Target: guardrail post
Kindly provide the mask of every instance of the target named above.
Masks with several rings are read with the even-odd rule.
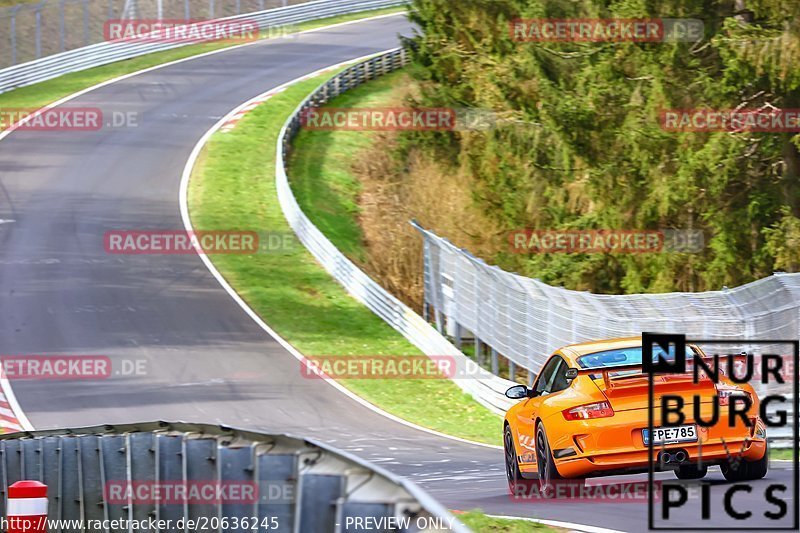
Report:
[[[513,361],[509,360],[509,380],[511,381],[515,381],[516,375],[516,365]]]
[[[443,332],[443,313],[437,309],[435,309],[434,311],[435,317],[435,321],[437,330],[441,335]]]
[[[59,52],[65,52],[65,31],[66,33],[65,24],[65,4],[66,0],[60,0],[59,5]]]
[[[498,353],[495,348],[491,348],[491,372],[495,375],[499,375],[499,362]]]
[[[460,324],[456,322],[455,325],[455,335],[454,339],[456,347],[460,350],[462,350],[462,341],[461,326]]]
[[[35,54],[37,59],[41,58],[42,51],[41,44],[42,39],[41,30],[41,8],[37,7],[35,11]]]
[[[479,338],[476,335],[474,343],[475,359],[478,365],[482,367],[483,360],[482,362],[483,357],[482,350],[482,344]]]
[[[84,45],[87,46],[92,43],[91,42],[89,23],[89,9],[88,0],[83,5],[83,25]]]

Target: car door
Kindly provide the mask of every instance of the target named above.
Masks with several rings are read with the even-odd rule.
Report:
[[[533,385],[534,397],[528,399],[518,413],[518,440],[520,447],[520,460],[524,463],[535,463],[535,447],[534,422],[541,403],[551,392],[558,373],[559,368],[566,364],[559,355],[553,355],[544,365]]]

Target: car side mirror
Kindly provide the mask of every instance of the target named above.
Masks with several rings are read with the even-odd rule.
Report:
[[[508,398],[513,399],[522,399],[524,398],[533,397],[533,391],[524,385],[518,385],[510,387],[505,394]]]
[[[566,379],[571,381],[575,379],[578,375],[578,369],[576,368],[570,368],[566,371],[565,375]]]

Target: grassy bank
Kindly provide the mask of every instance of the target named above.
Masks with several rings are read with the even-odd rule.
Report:
[[[777,460],[791,460],[794,458],[793,451],[791,448],[770,448],[770,459]]]
[[[40,107],[51,103],[71,94],[105,81],[127,74],[162,64],[233,46],[238,43],[212,42],[181,47],[176,49],[159,52],[66,75],[47,81],[0,94],[0,107]],[[389,8],[327,18],[299,24],[293,27],[298,31],[308,30],[334,24],[380,15],[403,12],[405,8]]]
[[[343,290],[317,263],[292,234],[290,245],[275,253],[213,256],[214,263],[237,292],[282,336],[306,355],[413,355],[421,354],[400,335]],[[280,234],[292,233],[277,203],[274,180],[275,148],[280,128],[295,106],[324,79],[327,75],[297,84],[274,97],[246,116],[232,132],[215,134],[208,144],[191,180],[189,194],[190,212],[195,229],[244,228]],[[499,445],[501,421],[446,379],[411,380],[407,379],[385,380],[343,380],[346,387],[390,413],[423,426],[453,435]]]
[[[463,513],[457,515],[458,519],[473,530],[482,533],[508,533],[549,532],[564,531],[566,530],[554,528],[538,523],[526,520],[518,520],[498,518],[488,516],[479,511],[472,511]]]
[[[344,253],[353,260],[363,262],[366,258],[363,242],[363,234],[359,220],[360,213],[359,198],[363,188],[361,180],[354,174],[353,168],[357,161],[375,142],[381,132],[369,131],[342,131],[302,130],[296,138],[289,166],[293,189],[299,204],[315,225]],[[401,71],[381,77],[336,98],[330,105],[339,108],[364,108],[397,105],[396,87],[406,81],[406,75]]]

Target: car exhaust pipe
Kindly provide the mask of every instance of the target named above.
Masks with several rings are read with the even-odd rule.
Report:
[[[688,454],[683,450],[678,450],[675,454],[665,451],[660,453],[657,458],[660,464],[676,464],[685,462],[688,458]]]

